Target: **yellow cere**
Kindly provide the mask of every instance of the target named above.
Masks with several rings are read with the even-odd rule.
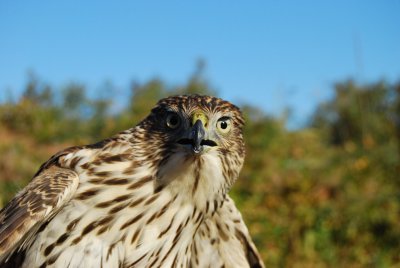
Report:
[[[196,111],[192,117],[192,125],[193,125],[198,121],[196,120],[200,120],[205,128],[207,125],[208,119],[206,115],[201,111],[197,111],[197,113]]]

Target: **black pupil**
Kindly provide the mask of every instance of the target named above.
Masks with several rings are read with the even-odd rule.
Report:
[[[227,122],[223,121],[222,121],[220,125],[222,129],[226,129],[228,125]]]
[[[171,116],[169,121],[170,125],[174,126],[178,124],[178,120],[177,116]]]

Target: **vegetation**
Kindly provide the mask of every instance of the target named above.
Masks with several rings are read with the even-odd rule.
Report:
[[[247,146],[247,159],[240,178],[232,191],[232,195],[240,208],[267,266],[280,267],[390,267],[400,264],[400,84],[390,85],[384,82],[363,86],[347,81],[335,85],[335,95],[333,99],[319,106],[308,127],[294,131],[288,131],[283,120],[270,117],[258,109],[250,106],[242,107],[247,120],[245,135]],[[155,102],[162,97],[179,93],[209,93],[216,94],[202,77],[200,72],[193,75],[184,86],[169,87],[163,81],[155,79],[143,84],[134,84],[131,89],[130,100],[126,107],[114,110],[115,101],[111,84],[106,84],[96,98],[90,98],[83,85],[71,84],[60,90],[56,90],[34,78],[30,80],[21,99],[0,103],[0,200],[1,206],[24,186],[42,163],[59,150],[71,145],[92,143],[134,125],[147,114]]]

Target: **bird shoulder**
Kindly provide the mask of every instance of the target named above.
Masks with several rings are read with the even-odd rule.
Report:
[[[75,192],[79,184],[79,176],[72,170],[60,167],[55,162],[53,157],[49,161],[44,164],[28,185],[17,194],[0,212],[0,266],[7,262],[14,253],[17,253],[31,244],[33,238],[40,230],[42,225],[46,224],[71,198]]]

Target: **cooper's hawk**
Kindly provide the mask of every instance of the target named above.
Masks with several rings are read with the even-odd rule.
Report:
[[[227,193],[238,176],[243,163],[245,152],[242,134],[243,120],[240,110],[229,102],[213,97],[196,95],[171,97],[160,100],[147,117],[135,127],[93,145],[69,148],[56,154],[43,164],[30,183],[9,202],[0,212],[0,267],[42,267],[46,266],[69,267],[264,267],[240,214]]]

